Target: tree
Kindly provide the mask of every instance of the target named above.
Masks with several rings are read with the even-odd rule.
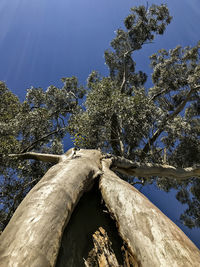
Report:
[[[87,88],[78,85],[77,77],[62,78],[64,85],[61,89],[51,86],[45,91],[41,88],[32,88],[27,91],[26,100],[22,103],[1,83],[1,153],[1,171],[4,176],[1,180],[1,225],[2,229],[8,224],[1,237],[1,254],[5,266],[12,262],[41,266],[54,266],[63,232],[75,207],[83,194],[93,186],[95,180],[99,181],[101,194],[109,212],[117,223],[120,235],[125,243],[124,262],[134,264],[164,266],[199,266],[199,251],[180,230],[135,189],[125,182],[146,184],[155,181],[159,187],[167,191],[172,187],[178,189],[177,198],[183,203],[188,203],[188,208],[182,218],[183,222],[190,227],[199,226],[200,219],[199,212],[199,184],[200,169],[198,165],[200,156],[199,141],[199,87],[199,46],[182,48],[179,46],[169,51],[163,49],[151,57],[153,87],[147,90],[144,86],[148,76],[141,71],[137,72],[133,58],[135,51],[152,42],[156,34],[163,34],[167,25],[171,20],[167,7],[153,5],[147,9],[143,6],[131,9],[131,13],[125,20],[125,29],[117,30],[116,37],[111,43],[112,50],[105,51],[105,59],[110,71],[109,77],[102,77],[94,70],[88,78]],[[98,247],[101,234],[103,245],[100,257],[96,256],[97,262],[102,264],[102,259],[111,265],[115,260],[104,232],[101,228],[94,236]],[[75,148],[63,155],[62,141],[68,132],[73,136]],[[33,186],[33,189],[24,197]],[[88,260],[84,263],[87,267]],[[41,253],[37,252],[40,247]],[[45,163],[32,160],[39,160]]]

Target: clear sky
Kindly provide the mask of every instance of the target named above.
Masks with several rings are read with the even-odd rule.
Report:
[[[22,99],[24,98],[27,88],[32,86],[45,88],[52,84],[59,86],[61,77],[69,77],[73,75],[77,76],[80,82],[84,83],[92,70],[98,70],[102,75],[107,75],[107,69],[104,63],[104,50],[109,48],[109,44],[114,36],[114,31],[118,28],[123,26],[123,20],[129,13],[130,7],[141,4],[146,5],[147,0],[36,0],[0,0],[0,80],[5,81],[10,89]],[[173,17],[173,21],[168,27],[164,35],[155,39],[154,43],[150,45],[146,45],[144,49],[138,52],[133,55],[138,68],[145,70],[150,75],[149,61],[148,57],[159,49],[163,48],[168,49],[173,48],[179,44],[183,46],[190,45],[195,45],[200,38],[200,30],[199,26],[200,12],[200,0],[165,0]],[[183,209],[183,205],[176,201],[174,192],[167,194],[158,190],[153,186],[149,186],[142,190],[159,208],[177,224],[181,227],[188,236],[200,247],[200,229],[190,230],[182,226],[179,221],[179,217],[180,213]],[[158,4],[163,3],[163,1],[154,1],[148,0],[149,6],[153,3]],[[150,85],[150,78],[147,85]]]

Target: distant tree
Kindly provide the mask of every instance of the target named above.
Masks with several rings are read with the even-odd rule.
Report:
[[[117,29],[116,36],[111,43],[111,50],[105,50],[105,60],[110,72],[109,77],[103,77],[94,70],[88,77],[87,87],[79,86],[77,77],[61,78],[64,84],[61,89],[50,85],[46,91],[41,88],[28,89],[24,103],[8,90],[4,82],[0,83],[0,137],[1,169],[0,190],[0,225],[2,230],[8,225],[2,235],[2,244],[7,244],[8,248],[1,248],[5,264],[9,262],[9,257],[14,245],[19,254],[19,237],[25,232],[22,243],[30,247],[43,242],[38,234],[44,230],[44,246],[51,248],[42,251],[46,258],[40,257],[37,250],[23,252],[29,264],[37,257],[38,266],[54,266],[64,228],[81,196],[91,185],[93,179],[100,177],[101,194],[108,209],[119,226],[120,235],[129,248],[129,260],[143,266],[160,266],[163,259],[168,266],[198,266],[199,252],[177,227],[173,224],[145,198],[122,179],[133,185],[139,183],[144,186],[155,181],[160,188],[168,192],[172,188],[177,189],[177,198],[181,203],[188,204],[188,208],[181,216],[182,222],[189,227],[200,226],[200,161],[200,79],[200,63],[199,52],[200,46],[182,48],[179,46],[169,51],[162,49],[150,57],[153,70],[152,77],[153,87],[148,89],[144,86],[148,76],[142,71],[136,71],[136,64],[134,60],[134,52],[151,43],[156,34],[163,34],[171,19],[166,5],[153,5],[148,8],[141,6],[132,8],[131,13],[124,21],[125,29]],[[75,148],[63,155],[63,141],[69,133],[73,139]],[[132,222],[139,223],[142,230],[141,243],[137,238],[139,228],[132,229]],[[105,256],[105,249],[102,253],[107,259],[107,265],[111,256],[112,266],[116,266],[113,254]],[[45,234],[49,225],[53,230],[46,240]],[[95,237],[102,234],[107,241],[105,231],[101,229]],[[24,255],[17,256],[16,262],[22,262]],[[36,240],[29,244],[31,232]],[[135,214],[130,215],[130,208],[135,206]],[[40,224],[34,223],[35,217],[41,218]],[[184,259],[185,247],[189,252]],[[145,242],[145,235],[151,242]],[[35,186],[25,199],[25,195]],[[62,211],[67,204],[67,212]],[[150,229],[156,224],[154,232]],[[110,244],[104,243],[104,249]],[[55,192],[50,198],[50,192]],[[63,199],[60,203],[60,193]],[[48,211],[43,215],[43,209]],[[58,210],[53,209],[57,204]],[[165,251],[167,255],[160,255]],[[101,260],[97,256],[97,263]],[[65,190],[70,190],[66,195]],[[19,204],[17,211],[13,214]],[[185,243],[184,247],[181,238]],[[64,180],[69,176],[69,180]]]

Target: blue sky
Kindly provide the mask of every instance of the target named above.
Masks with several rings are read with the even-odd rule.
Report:
[[[103,75],[107,74],[107,68],[104,63],[104,50],[109,48],[109,44],[114,36],[114,31],[118,28],[123,26],[123,20],[128,13],[131,6],[142,4],[146,5],[147,1],[139,0],[43,0],[0,0],[0,80],[5,81],[10,89],[22,99],[25,97],[26,90],[32,86],[45,88],[52,84],[59,86],[61,77],[69,77],[73,75],[77,76],[80,82],[84,83],[92,70],[97,70]],[[165,0],[164,2],[168,5],[170,12],[173,17],[173,21],[168,27],[164,35],[156,38],[153,44],[144,46],[144,49],[138,52],[133,55],[139,69],[145,70],[150,75],[149,61],[148,57],[161,48],[169,49],[174,47],[179,44],[183,46],[190,45],[195,45],[200,38],[199,20],[200,16],[200,0]],[[173,190],[170,195],[158,190],[152,185],[142,190],[163,212],[177,223],[196,244],[200,247],[200,229],[190,230],[182,226],[178,221],[180,213],[183,207],[180,203],[175,200],[175,194]],[[148,0],[149,5],[153,3],[159,4],[164,1],[152,1]],[[149,79],[147,86],[151,84]]]
[[[109,43],[114,36],[114,32],[117,28],[122,26],[124,17],[128,14],[131,6],[141,4],[146,4],[146,1],[126,0],[103,0],[99,1],[95,0],[30,0],[1,0],[0,3],[0,79],[5,81],[10,89],[23,97],[26,89],[33,85],[46,88],[49,84],[59,84],[60,77],[75,75],[79,77],[80,82],[85,82],[89,73],[94,69],[98,70],[103,74],[107,74],[107,69],[104,63],[103,53],[105,49],[109,47]],[[198,39],[198,23],[200,4],[198,0],[167,0],[169,7],[174,19],[168,28],[165,35],[156,39],[154,44],[146,46],[144,50],[136,53],[135,57],[138,63],[143,69],[148,69],[149,63],[148,56],[160,48],[172,48],[179,44],[183,45],[195,44]],[[163,1],[155,1],[158,4]],[[148,1],[150,6],[152,1]]]

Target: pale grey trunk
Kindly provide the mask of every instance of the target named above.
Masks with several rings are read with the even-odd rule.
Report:
[[[93,150],[73,159],[66,159],[52,167],[39,182],[29,193],[19,206],[8,225],[5,229],[0,238],[0,267],[45,267],[54,266],[56,261],[57,256],[63,231],[69,220],[74,208],[82,195],[86,191],[91,187],[94,180],[100,173],[100,158],[101,154],[99,151]]]
[[[100,183],[100,187],[103,198],[109,211],[117,222],[119,232],[123,240],[125,240],[132,254],[136,260],[139,266],[147,267],[151,266],[158,267],[167,267],[171,266],[176,267],[189,267],[193,266],[198,267],[200,266],[200,253],[198,249],[180,229],[141,193],[131,185],[121,179],[109,169],[108,160],[103,163],[103,173]]]
[[[101,176],[100,187],[102,195],[106,205],[112,216],[116,220],[119,232],[122,238],[128,246],[129,251],[139,266],[199,266],[200,258],[199,250],[195,246],[176,225],[172,222],[145,197],[130,185],[118,178],[110,168],[111,159],[106,159],[102,160],[102,156],[100,152],[96,150],[81,150],[70,157],[63,156],[59,157],[61,162],[52,167],[35,187],[30,192],[20,205],[6,228],[0,238],[0,266],[5,267],[24,267],[22,266],[38,267],[55,266],[58,253],[63,232],[77,203],[84,192],[91,188],[95,178]]]

